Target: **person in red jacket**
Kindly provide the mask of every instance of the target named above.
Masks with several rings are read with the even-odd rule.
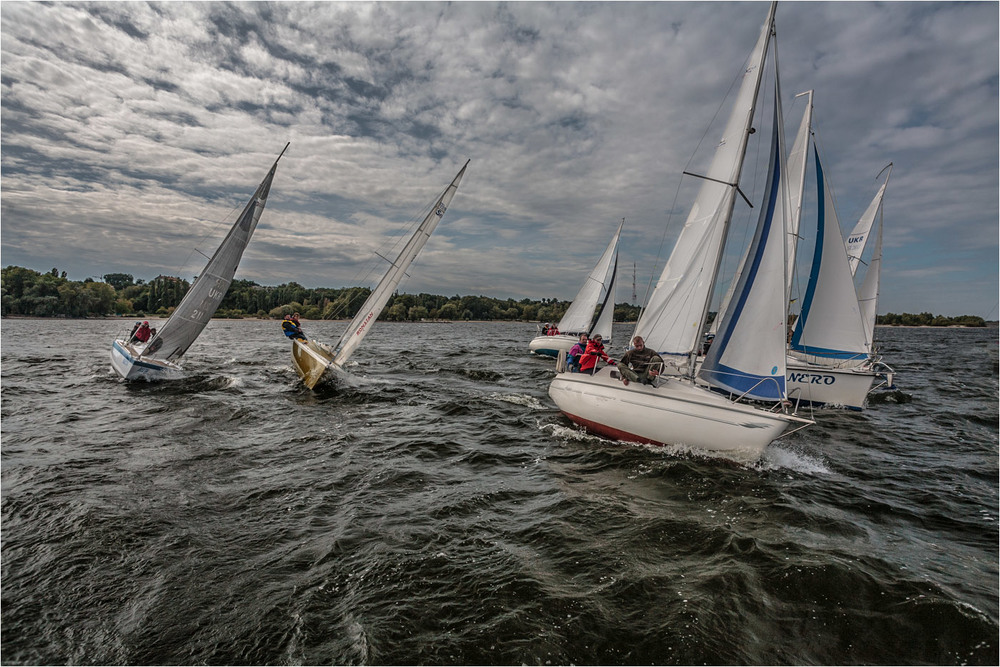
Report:
[[[597,335],[587,343],[586,349],[580,359],[580,372],[594,375],[597,371],[597,363],[599,359],[603,359],[607,363],[614,363],[605,352],[601,335]]]

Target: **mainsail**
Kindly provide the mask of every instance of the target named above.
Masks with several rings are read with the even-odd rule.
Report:
[[[885,181],[852,231],[845,243],[852,276],[856,274],[857,270],[874,222],[878,214],[891,173],[892,162],[888,166],[889,172]]]
[[[183,355],[200,334],[212,317],[226,294],[244,252],[263,212],[278,162],[289,144],[282,151],[217,250],[175,310],[142,352],[142,358],[160,359],[174,361]]]
[[[663,354],[690,355],[699,344],[711,294],[713,290],[734,205],[768,46],[772,32],[775,7],[772,3],[766,22],[746,67],[733,109],[693,206],[645,309],[637,322],[635,334],[643,337],[647,346]]]
[[[381,280],[371,293],[335,347],[336,353],[332,363],[337,366],[342,366],[352,354],[370,330],[393,292],[404,277],[408,268],[428,240],[450,204],[469,163],[468,160],[451,183],[440,196],[423,221],[404,247]]]
[[[613,266],[616,267],[618,243],[625,220],[623,220],[597,263],[574,298],[570,306],[557,325],[559,331],[565,333],[590,333],[594,322],[595,310],[608,293]]]

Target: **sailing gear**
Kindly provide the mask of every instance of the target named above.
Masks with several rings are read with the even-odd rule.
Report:
[[[602,359],[608,363],[613,363],[605,352],[602,341],[595,339],[588,341],[586,349],[580,360],[580,371],[592,374],[596,371],[596,366],[598,359]]]
[[[307,339],[295,320],[290,316],[286,316],[282,323],[282,329],[285,336],[290,339],[297,339],[305,341]]]

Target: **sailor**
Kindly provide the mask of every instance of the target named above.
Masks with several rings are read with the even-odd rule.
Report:
[[[663,366],[663,360],[654,350],[645,347],[643,338],[637,335],[633,340],[633,348],[626,352],[618,364],[618,368],[623,382],[627,387],[630,381],[639,381],[644,384],[649,384],[659,373]]]
[[[290,339],[297,339],[305,341],[306,338],[300,327],[298,319],[298,313],[294,313],[293,315],[286,315],[282,323],[282,329],[285,336]]]
[[[567,356],[567,366],[570,372],[579,372],[580,368],[580,359],[586,350],[588,338],[586,333],[580,333],[578,341],[570,350]]]
[[[602,359],[608,363],[614,364],[615,362],[609,358],[604,349],[602,336],[598,334],[587,343],[586,349],[580,360],[580,372],[592,375],[596,374],[598,359]]]
[[[148,321],[144,321],[135,331],[133,335],[132,340],[144,343],[149,341],[151,337],[150,327],[149,326]]]

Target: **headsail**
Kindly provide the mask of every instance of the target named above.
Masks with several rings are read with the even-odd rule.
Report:
[[[814,146],[818,193],[817,238],[806,292],[791,341],[790,350],[808,356],[810,361],[829,364],[852,359],[864,359],[867,355],[867,345],[857,296],[831,194],[818,153]]]
[[[812,112],[812,91],[807,91],[795,97],[808,95],[808,103],[790,153],[784,173],[788,176],[788,183],[789,215],[783,215],[784,205],[779,197],[779,207],[774,214],[785,218],[787,225],[786,253],[787,257],[787,298],[791,299],[791,293],[797,245],[798,240],[807,161]],[[717,334],[722,315],[727,308],[746,263],[750,248],[748,248],[741,259],[736,272],[721,303],[718,316],[714,319],[710,329],[711,334]]]
[[[787,184],[783,176],[784,145],[779,93],[776,83],[771,155],[764,201],[753,240],[735,290],[722,319],[717,337],[705,357],[699,376],[713,386],[761,400],[780,400],[785,398],[785,327],[787,304],[783,296],[786,283],[786,242]]]
[[[662,353],[689,355],[695,350],[700,340],[709,302],[715,283],[736,196],[766,54],[773,29],[775,6],[773,2],[747,66],[733,109],[693,206],[645,309],[636,325],[635,334],[643,337],[648,347]]]
[[[613,263],[617,262],[617,250],[620,236],[625,221],[623,220],[601,257],[574,298],[570,306],[557,325],[558,331],[568,333],[585,333],[590,331],[594,321],[595,311],[598,305],[607,294],[612,274]]]
[[[588,331],[588,337],[592,338],[600,334],[605,345],[609,345],[612,339],[617,278],[617,255],[612,270],[608,288],[593,327]]]
[[[162,359],[173,361],[181,357],[200,334],[212,317],[226,294],[244,252],[255,230],[265,205],[278,162],[289,144],[286,145],[217,250],[175,310],[142,352],[144,358]]]
[[[381,280],[371,293],[335,347],[336,353],[332,363],[337,366],[342,366],[348,359],[367,334],[382,311],[391,295],[405,275],[408,268],[428,240],[450,204],[461,181],[469,162],[468,160],[451,183],[440,196],[423,221],[404,247]]]

